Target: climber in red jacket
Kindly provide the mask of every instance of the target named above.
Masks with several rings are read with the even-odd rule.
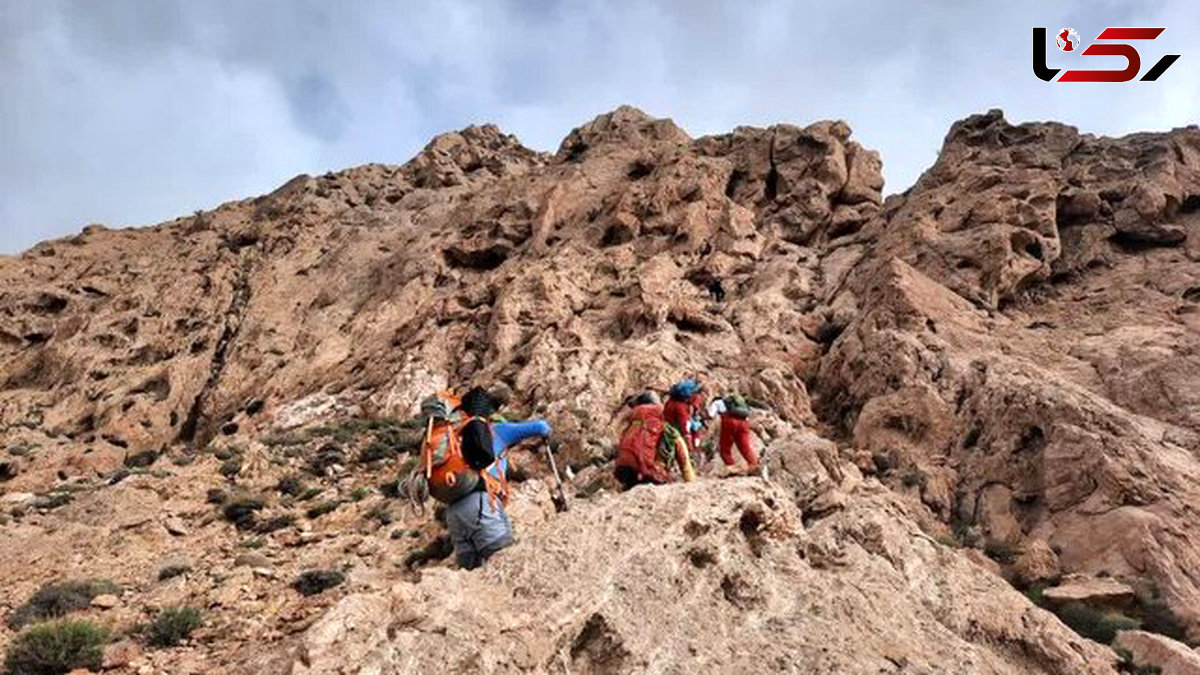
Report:
[[[683,436],[690,457],[696,457],[696,445],[701,428],[702,430],[701,413],[703,409],[703,385],[696,380],[687,379],[673,385],[669,391],[668,400],[663,407],[664,418],[670,424]]]
[[[720,429],[719,446],[721,458],[725,465],[732,466],[735,462],[732,451],[735,444],[748,465],[747,470],[752,472],[758,468],[759,459],[751,444],[752,433],[749,422],[750,406],[744,397],[736,394],[714,399],[708,408],[709,416],[720,416]]]

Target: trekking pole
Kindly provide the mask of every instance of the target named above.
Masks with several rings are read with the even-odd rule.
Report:
[[[556,512],[566,512],[569,508],[569,504],[565,493],[563,482],[557,469],[556,463],[553,452],[548,441],[542,443],[547,456],[549,464],[555,479],[555,488],[552,492],[552,500],[555,506]]]

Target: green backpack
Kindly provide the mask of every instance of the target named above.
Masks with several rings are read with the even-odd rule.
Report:
[[[660,461],[669,469],[676,460],[676,450],[677,444],[682,438],[682,434],[673,425],[668,423],[663,425],[663,432],[659,439],[657,450],[657,454]]]
[[[739,419],[747,419],[751,413],[751,409],[744,397],[738,394],[736,394],[724,398],[728,414]]]

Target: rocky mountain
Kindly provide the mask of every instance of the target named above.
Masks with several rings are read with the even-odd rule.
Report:
[[[103,668],[132,673],[652,672],[1099,673],[1153,666],[1200,673],[1200,609],[1200,128],[1104,139],[1055,123],[1010,125],[997,110],[954,123],[936,162],[908,192],[883,199],[880,156],[854,141],[845,122],[781,125],[694,139],[670,122],[624,106],[571,131],[555,154],[536,153],[489,124],[439,136],[404,166],[373,165],[290,181],[274,192],[141,230],[96,227],[0,261],[0,539],[21,545],[0,547],[0,611],[29,614],[48,583],[105,578],[120,588],[73,611],[113,629]],[[555,513],[538,452],[519,450],[512,507],[520,541],[476,573],[452,569],[440,526],[394,493],[395,476],[413,463],[415,402],[440,388],[475,384],[507,390],[511,414],[544,416],[554,425],[571,478],[572,510]],[[709,463],[697,483],[618,492],[609,477],[616,414],[625,395],[691,374],[771,404],[755,421],[769,478],[732,477]],[[153,650],[134,629],[166,607],[199,607],[206,622],[179,646]],[[0,640],[15,645],[21,628],[9,619]]]

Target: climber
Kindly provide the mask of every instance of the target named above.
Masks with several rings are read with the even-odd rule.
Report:
[[[742,395],[733,394],[714,399],[709,405],[707,411],[710,417],[720,417],[719,451],[725,466],[733,466],[735,462],[731,449],[736,444],[740,453],[747,463],[747,473],[757,471],[759,459],[751,444],[751,431],[749,420],[752,405]]]
[[[625,489],[641,484],[664,484],[671,481],[670,467],[672,462],[678,461],[684,481],[691,482],[694,478],[685,442],[676,429],[664,421],[663,407],[656,393],[646,392],[626,400],[627,411],[622,424],[623,431],[619,443],[614,472],[615,476]]]
[[[668,401],[663,407],[664,419],[676,428],[683,437],[690,457],[696,457],[696,448],[700,433],[706,424],[702,416],[704,411],[703,392],[703,385],[695,379],[685,379],[672,386],[669,391]]]
[[[722,303],[725,298],[726,292],[720,279],[714,276],[707,285],[707,289],[715,303]]]
[[[460,420],[450,415],[442,419],[429,417],[422,455],[422,465],[431,495],[446,504],[446,521],[457,562],[462,569],[474,569],[495,553],[513,543],[511,523],[504,509],[508,496],[507,476],[509,447],[531,437],[549,438],[551,427],[545,420],[522,422],[489,421],[496,411],[497,400],[485,390],[477,387],[466,393],[457,409],[466,416]]]

